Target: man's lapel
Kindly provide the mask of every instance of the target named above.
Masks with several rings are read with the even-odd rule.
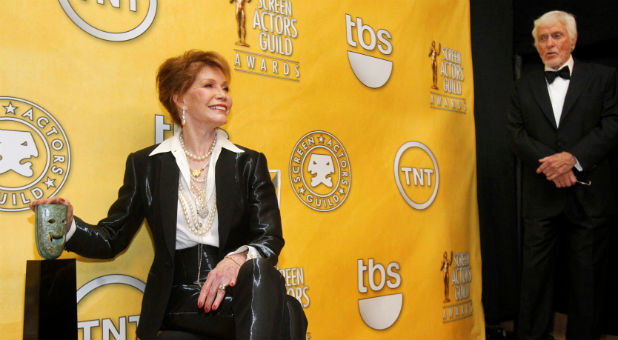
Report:
[[[586,65],[577,61],[574,65],[565,100],[560,120],[561,124],[565,119],[565,118],[572,110],[575,104],[582,93],[586,87],[589,80],[589,74],[585,71]]]
[[[557,129],[557,126],[553,112],[553,110],[546,83],[544,72],[535,72],[532,76],[533,78],[531,82],[532,90],[534,97],[541,109],[543,113],[554,128]]]

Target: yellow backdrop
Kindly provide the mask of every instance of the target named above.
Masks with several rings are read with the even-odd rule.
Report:
[[[171,136],[171,120],[158,102],[154,81],[156,70],[165,59],[191,49],[216,50],[225,56],[233,67],[231,87],[234,105],[226,130],[233,142],[265,152],[279,197],[286,243],[278,265],[287,282],[288,293],[301,300],[309,321],[308,338],[321,339],[435,338],[484,339],[484,322],[481,301],[481,267],[476,196],[472,66],[470,46],[469,5],[466,1],[334,1],[256,0],[251,1],[62,0],[56,1],[5,1],[0,4],[2,52],[0,58],[0,214],[4,236],[0,242],[3,278],[0,284],[0,332],[3,338],[20,338],[22,334],[26,260],[39,259],[34,240],[34,216],[25,206],[34,199],[58,194],[71,200],[77,215],[92,223],[104,216],[121,183],[127,154]],[[135,338],[143,284],[154,254],[147,228],[141,229],[128,249],[111,262],[78,258],[77,272],[79,339]],[[76,257],[74,253],[63,253],[62,258]]]

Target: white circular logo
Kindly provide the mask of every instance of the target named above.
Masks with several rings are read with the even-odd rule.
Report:
[[[0,117],[0,211],[18,211],[27,210],[29,203],[35,200],[54,196],[61,189],[67,178],[70,167],[70,147],[66,134],[57,120],[42,107],[29,101],[14,97],[0,97],[0,102],[2,113]]]
[[[435,157],[429,148],[421,142],[411,141],[402,145],[397,152],[394,163],[394,174],[396,183],[400,193],[406,202],[413,208],[419,210],[427,209],[433,202],[437,194],[439,185],[439,171],[437,162]]]
[[[59,0],[61,7],[73,23],[89,34],[100,39],[115,42],[127,41],[136,38],[145,32],[153,23],[157,9],[157,0],[148,0],[149,6],[147,11],[142,21],[134,27],[125,31],[119,32],[111,32],[100,29],[89,23],[80,16],[69,2],[69,0]],[[131,0],[124,3],[129,2],[128,11],[137,12],[137,0]],[[114,1],[110,0],[109,2],[112,7],[120,8],[120,3],[118,0]],[[104,5],[104,1],[96,1],[100,5]]]
[[[290,182],[297,197],[308,207],[317,211],[331,211],[339,207],[345,200],[349,194],[351,183],[351,165],[346,151],[341,142],[333,135],[324,131],[317,130],[305,134],[296,144],[290,157],[289,170]]]
[[[121,284],[130,286],[138,290],[143,293],[145,289],[145,283],[137,278],[131,276],[120,274],[111,274],[96,278],[88,282],[78,289],[76,293],[77,304],[87,295],[91,292],[98,288],[108,285],[113,284]]]

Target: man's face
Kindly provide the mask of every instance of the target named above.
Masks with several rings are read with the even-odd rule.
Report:
[[[569,35],[565,25],[560,20],[552,24],[544,26],[539,26],[537,29],[537,41],[536,48],[544,64],[551,68],[556,69],[567,61],[571,54],[572,47],[574,46],[576,37],[569,37]]]

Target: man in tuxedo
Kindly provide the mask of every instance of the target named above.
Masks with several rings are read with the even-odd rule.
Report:
[[[544,70],[540,68],[526,75],[515,84],[507,119],[511,145],[522,163],[524,234],[520,310],[517,329],[521,339],[539,339],[547,336],[551,326],[554,279],[556,261],[569,261],[570,279],[569,301],[567,338],[593,339],[600,337],[599,322],[601,312],[604,260],[607,256],[608,222],[610,216],[615,213],[616,203],[612,186],[609,157],[618,140],[618,107],[616,91],[616,71],[610,68],[574,60],[571,54],[576,44],[577,36],[575,19],[570,13],[552,10],[535,20],[532,33],[537,50],[544,64]],[[558,237],[564,233],[568,257],[557,259],[556,248]]]

